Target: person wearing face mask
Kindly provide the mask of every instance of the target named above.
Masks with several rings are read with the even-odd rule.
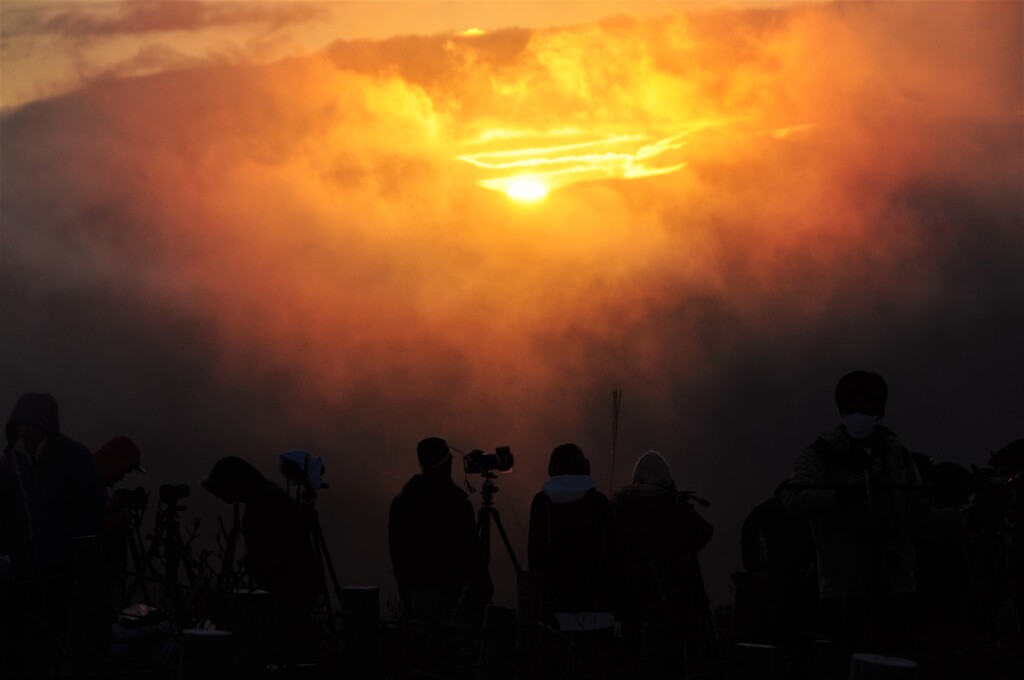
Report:
[[[881,424],[889,391],[882,375],[859,370],[843,375],[835,388],[835,400],[842,422],[825,431],[798,457],[792,479],[783,493],[783,502],[791,515],[810,519],[817,556],[819,593],[826,632],[846,653],[868,651],[886,654],[908,654],[915,587],[915,536],[936,519],[912,454],[900,441],[894,432]]]

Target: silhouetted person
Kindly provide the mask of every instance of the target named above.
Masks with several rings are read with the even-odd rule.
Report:
[[[915,564],[914,533],[935,521],[913,457],[893,432],[879,423],[885,413],[888,389],[883,377],[875,373],[856,371],[843,376],[837,383],[834,396],[842,422],[823,433],[799,457],[790,483],[782,497],[792,515],[810,519],[816,546],[819,590],[824,620],[830,635],[848,652],[856,650],[905,655],[910,645]]]
[[[786,509],[781,496],[785,484],[781,484],[772,496],[759,504],[748,515],[741,529],[742,558],[745,571],[762,575],[763,586],[756,638],[742,641],[773,644],[794,652],[810,642],[812,633],[818,622],[818,593],[814,543],[808,519],[793,517]]]
[[[8,591],[3,615],[9,618],[6,625],[14,624],[15,644],[28,642],[33,634],[45,636],[44,645],[65,643],[69,600],[74,574],[75,540],[79,536],[102,535],[106,522],[106,503],[103,484],[87,447],[61,433],[57,401],[49,393],[25,393],[16,402],[6,426],[7,447],[0,459],[0,513],[4,526],[0,550],[10,556],[14,585]],[[0,660],[0,668],[13,659],[9,656]],[[25,647],[10,650],[23,656]]]
[[[389,552],[401,599],[406,611],[414,616],[449,622],[460,599],[473,608],[481,607],[490,596],[488,575],[481,574],[474,578],[482,557],[474,512],[467,496],[451,479],[452,457],[446,442],[439,438],[428,438],[418,442],[417,459],[422,473],[413,476],[391,503],[389,515]]]
[[[922,650],[932,656],[945,656],[965,647],[966,642],[964,613],[966,605],[966,594],[970,576],[967,545],[963,538],[929,535],[925,533],[914,537],[917,556],[915,568]],[[967,510],[974,489],[972,476],[969,470],[955,463],[919,464],[931,506],[937,509]]]
[[[241,458],[229,456],[218,461],[201,485],[224,502],[245,504],[241,522],[241,533],[245,548],[243,563],[246,572],[260,589],[267,590],[281,606],[297,612],[305,612],[312,608],[317,597],[324,592],[324,583],[312,544],[308,515],[297,501],[289,497],[279,485],[267,479],[253,466]]]
[[[548,466],[549,478],[532,501],[528,545],[529,570],[539,575],[546,612],[585,612],[610,611],[612,600],[610,576],[612,572],[610,548],[610,505],[606,496],[597,490],[590,474],[590,463],[576,444],[564,444],[553,449]]]
[[[107,519],[104,540],[104,555],[106,574],[111,596],[112,608],[115,619],[120,608],[128,570],[129,544],[130,534],[133,530],[133,512],[138,512],[133,503],[142,500],[144,492],[139,489],[136,494],[125,490],[115,493],[113,487],[123,480],[125,476],[134,471],[145,472],[141,465],[141,453],[136,444],[128,437],[118,436],[110,440],[93,454],[93,461],[107,488]],[[124,505],[127,500],[130,506]]]
[[[987,607],[979,607],[982,620],[987,624],[988,642],[998,637],[1014,636],[1013,642],[1003,639],[1003,646],[1012,646],[1020,656],[1024,656],[1024,438],[1009,443],[991,455],[987,477],[980,478],[971,513],[970,543],[973,577],[971,600],[978,604],[987,601]],[[1001,617],[994,611],[1001,608],[1006,612],[1006,597],[1012,598],[1017,620],[1015,631],[1006,630],[1005,615]]]
[[[612,501],[616,545],[623,573],[624,589],[620,614],[627,646],[636,652],[644,623],[657,623],[671,626],[684,641],[685,653],[690,659],[706,657],[713,642],[707,638],[708,603],[695,554],[704,548],[712,536],[714,527],[696,512],[685,493],[677,492],[669,464],[658,452],[649,451],[638,459],[633,471],[633,483],[615,492]],[[678,672],[683,661],[679,657],[674,663]]]

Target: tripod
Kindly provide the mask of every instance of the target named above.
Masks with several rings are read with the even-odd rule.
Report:
[[[230,530],[225,529],[221,519],[221,535],[225,537],[224,555],[221,565],[221,570],[218,576],[215,597],[215,612],[222,612],[225,608],[228,595],[235,587],[239,579],[239,575],[234,569],[236,546],[241,534],[241,528],[239,502],[234,502],[233,507],[233,523]]]
[[[326,610],[333,630],[334,620],[330,590],[332,586],[334,595],[340,606],[341,598],[341,587],[326,543],[321,525],[318,518],[318,513],[313,500],[307,500],[299,503],[305,512],[307,526],[312,540],[318,568],[320,573],[320,581],[324,584],[325,592]],[[328,573],[330,577],[330,582],[325,578]]]
[[[112,495],[111,512],[125,518],[124,524],[113,534],[108,533],[112,540],[117,542],[115,568],[119,570],[125,565],[121,562],[122,550],[126,550],[133,572],[125,568],[123,572],[118,571],[118,577],[114,586],[118,601],[118,608],[122,609],[129,605],[134,588],[129,589],[129,578],[134,576],[137,580],[142,571],[143,542],[140,529],[142,521],[147,509],[149,496],[140,486],[133,491],[118,489]],[[137,585],[141,590],[143,600],[148,602],[150,598],[144,579],[137,581]]]
[[[478,518],[477,522],[481,549],[481,564],[484,569],[490,564],[490,522],[493,520],[506,549],[516,574],[522,573],[522,569],[517,559],[507,534],[501,521],[499,512],[494,506],[493,497],[499,488],[493,483],[497,476],[490,472],[482,472],[484,480],[481,491],[482,503],[478,513]]]
[[[157,508],[154,530],[149,548],[143,556],[131,587],[125,599],[129,601],[138,587],[146,594],[144,581],[151,570],[155,580],[162,584],[162,597],[170,603],[175,619],[183,623],[185,614],[183,604],[184,596],[182,592],[179,576],[179,565],[183,568],[189,587],[195,588],[196,576],[191,560],[190,553],[180,535],[180,525],[178,513],[186,507],[177,505],[180,499],[161,492],[161,498]],[[153,561],[158,553],[162,554],[164,566],[162,574]]]

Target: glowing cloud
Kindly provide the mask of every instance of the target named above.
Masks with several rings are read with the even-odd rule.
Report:
[[[561,130],[545,133],[527,131],[493,130],[485,132],[465,146],[486,146],[490,149],[461,155],[456,158],[494,176],[478,180],[481,187],[510,193],[510,187],[521,183],[522,172],[529,172],[534,181],[552,190],[579,182],[607,179],[634,179],[663,175],[678,171],[687,165],[680,155],[687,143],[686,138],[697,130],[709,126],[705,124],[668,136],[653,136],[647,133],[631,134],[603,134],[577,130]]]

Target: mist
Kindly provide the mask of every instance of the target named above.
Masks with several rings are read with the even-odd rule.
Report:
[[[117,434],[136,440],[149,473],[126,483],[190,482],[192,514],[228,513],[196,485],[219,457],[238,454],[274,479],[277,453],[302,447],[326,458],[328,488],[317,504],[342,581],[394,590],[385,546],[387,503],[415,471],[416,441],[438,435],[462,451],[511,445],[517,466],[499,480],[498,507],[523,562],[528,508],[556,444],[577,442],[590,457],[600,490],[628,484],[634,460],[649,448],[666,455],[678,486],[708,498],[716,536],[701,557],[712,597],[728,599],[728,573],[739,568],[739,527],[746,513],[788,475],[799,450],[837,420],[831,394],[838,376],[857,368],[882,372],[891,386],[886,421],[910,448],[943,460],[978,464],[1021,432],[1024,325],[1024,198],[1024,21],[1015,3],[845,4],[675,13],[660,18],[622,17],[559,27],[337,41],[315,54],[264,63],[194,63],[140,76],[98,78],[67,94],[24,104],[0,115],[2,201],[0,405],[27,391],[51,391],[60,402],[63,430],[94,450]],[[494,130],[542,140],[577,134],[684,134],[677,172],[649,178],[570,182],[536,204],[520,204],[478,185],[489,173],[461,160]],[[612,389],[624,390],[617,442],[612,442]],[[498,601],[514,598],[507,575],[499,578]]]

